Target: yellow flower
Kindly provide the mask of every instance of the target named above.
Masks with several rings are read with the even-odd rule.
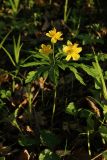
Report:
[[[56,43],[58,39],[59,40],[63,40],[63,38],[61,38],[62,34],[61,32],[56,32],[56,29],[54,27],[52,31],[51,29],[48,34],[47,32],[46,35],[47,36],[51,38],[51,42],[54,43]]]
[[[51,52],[52,54],[52,50],[51,45],[49,45],[41,44],[41,49],[39,49],[39,51],[40,53],[49,55]]]
[[[72,58],[74,60],[78,60],[80,57],[79,53],[82,51],[82,48],[77,46],[79,45],[75,43],[73,45],[68,39],[67,44],[68,45],[63,45],[63,52],[67,55],[66,60],[68,61]]]

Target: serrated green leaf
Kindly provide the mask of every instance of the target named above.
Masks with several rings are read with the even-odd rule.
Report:
[[[65,70],[66,66],[63,62],[58,61],[57,64],[62,70]]]
[[[91,66],[86,65],[84,64],[80,64],[80,66],[86,73],[94,78],[98,76],[99,76],[95,69]]]
[[[30,51],[31,54],[36,58],[45,60],[49,61],[49,56],[48,55],[37,52],[34,51]]]
[[[26,81],[25,79],[25,83],[28,83],[34,80],[35,78],[35,74],[38,72],[36,71],[30,71],[27,76]]]
[[[34,61],[36,62],[30,62],[20,65],[23,67],[29,67],[42,65],[48,65],[49,63],[45,61],[41,62],[43,61],[36,61],[38,62]]]
[[[83,79],[80,75],[76,68],[72,67],[74,66],[69,66],[70,71],[72,71],[74,73],[75,77],[81,84],[86,85]]]

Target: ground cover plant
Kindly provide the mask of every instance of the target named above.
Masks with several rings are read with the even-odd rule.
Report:
[[[99,0],[79,0],[75,1],[65,0],[62,1],[58,0],[8,0],[1,0],[0,3],[0,160],[107,160],[107,87],[106,83],[107,79],[107,66],[106,62],[107,58],[106,40],[107,34],[107,26],[106,18],[107,14],[106,9],[107,2]]]

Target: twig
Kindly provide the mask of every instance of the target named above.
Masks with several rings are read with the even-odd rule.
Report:
[[[106,150],[102,152],[90,160],[94,160],[99,157],[104,153],[107,152],[107,150]]]

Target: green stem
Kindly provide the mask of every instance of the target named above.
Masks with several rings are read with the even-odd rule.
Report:
[[[90,144],[90,137],[89,139],[90,133],[88,129],[87,133],[88,145],[88,152],[90,157],[91,157],[91,153]]]
[[[32,98],[31,87],[29,83],[28,88],[28,101],[29,111],[29,115],[31,115],[32,111]]]
[[[68,4],[68,0],[65,0],[64,13],[64,22],[68,21],[67,20],[67,12]]]
[[[42,88],[42,107],[44,107],[44,90]]]
[[[56,105],[56,97],[57,89],[56,91],[56,86],[55,84],[54,96],[54,100],[52,113],[51,124],[52,129],[53,127],[53,121],[55,113]]]
[[[67,150],[67,146],[68,142],[66,138],[65,148],[64,151],[64,155],[66,155]]]
[[[52,0],[49,0],[49,4],[51,5],[52,4]]]
[[[53,45],[53,60],[55,66],[55,53],[54,46],[54,42]]]
[[[14,74],[13,79],[12,87],[13,93],[15,90],[15,83],[16,85],[15,79],[16,79],[19,72],[19,68],[20,67],[16,66],[15,76]]]

